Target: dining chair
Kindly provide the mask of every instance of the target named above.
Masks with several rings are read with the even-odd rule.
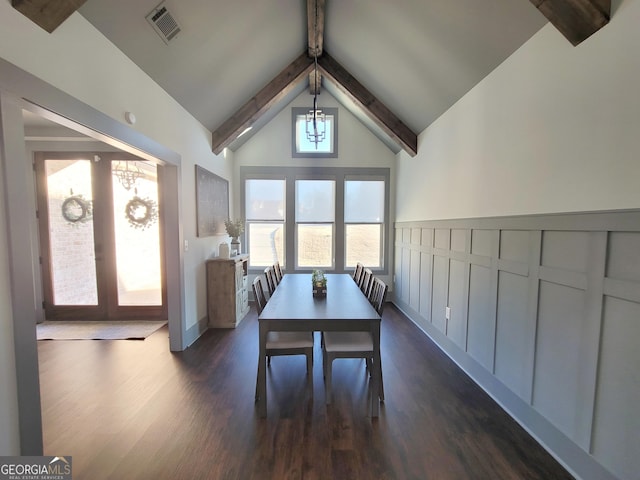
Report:
[[[370,332],[331,332],[327,331],[323,333],[323,367],[325,382],[326,404],[330,404],[332,395],[331,389],[333,360],[337,358],[365,358],[367,369],[371,375],[372,369],[374,347],[373,342],[373,338]],[[374,302],[372,303],[377,312],[382,315],[388,287],[383,281],[375,277],[374,280],[375,285],[373,289],[376,293]],[[380,401],[384,401],[384,388],[382,374],[382,366],[380,361],[379,391],[380,393]]]
[[[388,287],[385,282],[378,277],[374,277],[369,297],[370,302],[380,316],[382,316],[383,311],[387,293]]]
[[[267,365],[270,365],[272,356],[295,355],[306,355],[306,360],[307,376],[312,372],[313,364],[313,353],[314,341],[313,332],[293,332],[271,331],[267,333],[266,348]],[[267,304],[267,300],[265,295],[260,276],[256,276],[252,284],[254,294],[259,315]],[[258,380],[256,376],[256,387],[255,398],[258,399]]]
[[[273,295],[274,292],[276,287],[275,276],[273,266],[269,266],[264,269],[264,273],[267,285],[268,293],[269,291],[269,296]]]
[[[275,279],[276,286],[280,283],[282,279],[284,274],[280,265],[279,261],[276,261],[273,266],[273,267],[275,275],[274,281]]]
[[[372,271],[370,268],[364,267],[361,280],[359,286],[364,295],[368,298],[370,289],[372,284],[372,281],[374,276]]]
[[[360,283],[364,268],[364,266],[361,262],[357,262],[356,266],[354,270],[353,277],[354,281],[359,285]]]

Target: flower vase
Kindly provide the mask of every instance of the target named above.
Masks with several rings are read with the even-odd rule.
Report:
[[[231,241],[231,251],[233,255],[234,253],[235,251],[235,255],[239,255],[241,252],[241,246],[238,237],[233,237]]]
[[[321,283],[323,282],[319,282],[317,283],[313,283],[312,285],[312,289],[313,297],[319,298],[323,298],[326,297],[327,292],[326,288],[326,284]]]

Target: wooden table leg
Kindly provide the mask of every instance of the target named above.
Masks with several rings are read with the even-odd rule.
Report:
[[[258,412],[260,417],[266,417],[267,411],[266,371],[266,349],[267,327],[266,322],[259,321],[259,357],[257,381],[258,403]]]

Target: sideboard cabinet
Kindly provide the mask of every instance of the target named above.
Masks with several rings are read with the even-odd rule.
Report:
[[[245,254],[225,259],[215,258],[206,261],[207,305],[209,326],[215,328],[235,328],[249,311],[248,296],[248,281],[247,276],[249,255]]]

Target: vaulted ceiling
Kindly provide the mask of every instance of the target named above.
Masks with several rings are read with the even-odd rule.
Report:
[[[213,132],[213,149],[216,153],[227,146],[235,150],[303,91],[309,91],[309,72],[314,69],[308,47],[321,46],[318,64],[323,75],[322,92],[328,92],[353,113],[395,152],[403,150],[414,156],[417,146],[412,139],[430,124],[540,29],[549,19],[575,46],[609,20],[610,0],[406,0],[165,0],[164,5],[179,25],[181,31],[166,44],[144,18],[159,4],[158,0],[12,0],[13,5],[49,31],[53,31],[70,13],[79,8],[79,12],[206,127]],[[322,27],[319,38],[310,32],[312,19],[307,9],[317,4],[322,15]],[[254,127],[249,134],[237,137],[249,125]]]

